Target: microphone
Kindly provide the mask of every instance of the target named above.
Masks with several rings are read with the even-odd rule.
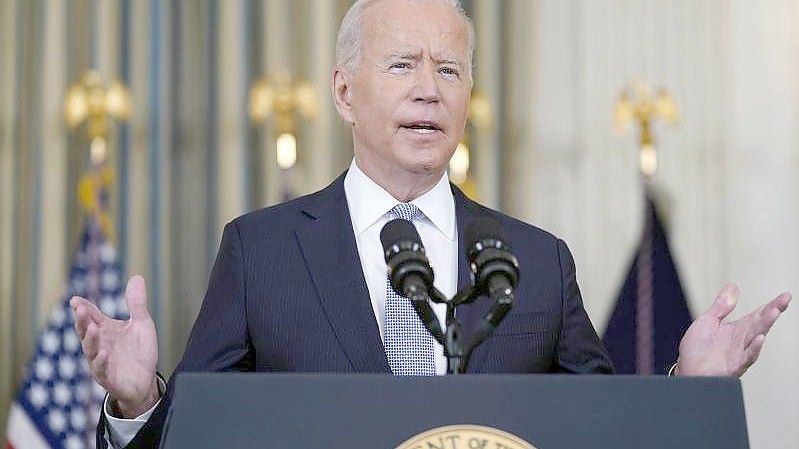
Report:
[[[483,342],[496,328],[511,309],[514,297],[512,292],[518,284],[519,276],[518,260],[511,252],[502,235],[500,223],[494,218],[486,216],[474,220],[470,223],[465,232],[465,240],[467,244],[467,257],[472,274],[473,283],[477,294],[487,294],[494,302],[485,315],[478,328],[475,336],[466,354],[465,367],[471,354],[471,350]]]
[[[381,230],[380,237],[384,252],[384,256],[388,267],[388,274],[391,285],[398,293],[413,300],[422,300],[427,298],[429,290],[432,289],[434,276],[419,235],[412,223],[403,219],[395,219],[388,222]]]
[[[413,306],[421,320],[436,340],[443,344],[444,338],[440,324],[428,301],[431,294],[436,292],[433,284],[434,278],[433,271],[426,256],[419,234],[411,222],[403,219],[395,219],[388,222],[381,230],[380,237],[388,270],[388,275],[391,287],[401,295],[410,299]]]
[[[487,294],[491,299],[498,300],[505,298],[512,298],[514,289],[518,284],[519,275],[518,260],[511,252],[502,235],[500,223],[494,218],[486,216],[474,219],[465,230],[465,240],[467,244],[467,257],[472,273],[473,283],[478,292]]]

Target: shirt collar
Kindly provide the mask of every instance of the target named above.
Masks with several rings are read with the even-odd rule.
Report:
[[[395,198],[362,172],[353,159],[344,180],[344,187],[349,209],[355,232],[359,235],[390,211],[398,202]],[[439,231],[450,240],[455,239],[455,211],[454,200],[446,172],[436,185],[430,191],[410,202],[418,207]]]

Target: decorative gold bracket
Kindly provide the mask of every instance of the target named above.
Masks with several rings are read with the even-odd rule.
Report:
[[[614,129],[618,134],[622,134],[630,122],[634,121],[639,125],[640,131],[639,137],[640,169],[645,179],[651,179],[658,172],[658,156],[654,136],[652,130],[652,125],[655,120],[660,119],[671,125],[676,125],[679,121],[679,113],[674,99],[665,89],[661,88],[654,92],[650,86],[644,81],[637,81],[623,89],[615,106],[614,121]]]
[[[285,171],[295,165],[297,157],[296,148],[296,120],[298,116],[307,119],[316,117],[318,110],[318,100],[314,87],[302,80],[293,79],[290,73],[286,71],[280,71],[272,75],[265,75],[256,80],[251,87],[249,95],[249,113],[251,121],[256,124],[263,123],[269,116],[274,118],[274,137],[276,141],[277,149],[276,153],[278,166]]]

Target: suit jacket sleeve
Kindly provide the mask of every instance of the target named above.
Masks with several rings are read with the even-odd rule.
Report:
[[[552,371],[556,372],[608,374],[613,373],[613,367],[609,357],[586,313],[576,279],[576,271],[573,258],[565,242],[558,239],[558,252],[561,275],[561,289],[563,310],[561,331],[557,350],[556,365]]]
[[[191,332],[183,358],[176,371],[237,371],[252,370],[253,358],[247,325],[244,265],[246,265],[238,227],[233,221],[225,227],[220,247],[211,273],[205,298],[197,319]],[[164,424],[174,390],[174,376],[168,384],[166,393],[150,418],[126,448],[156,448],[159,444]],[[102,412],[97,434],[97,448],[106,448],[105,434],[107,426]]]

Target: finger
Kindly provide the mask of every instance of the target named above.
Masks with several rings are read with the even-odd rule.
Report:
[[[86,327],[85,335],[81,343],[84,353],[89,360],[95,359],[99,349],[99,329],[95,323],[91,323]]]
[[[81,297],[76,296],[71,298],[70,303],[73,310],[75,328],[80,338],[83,339],[86,331],[87,326],[91,323],[100,324],[105,318],[102,312],[93,304],[89,301]]]
[[[735,284],[727,283],[716,298],[714,302],[708,310],[706,314],[720,321],[727,317],[734,309],[738,299],[739,291],[738,287]]]
[[[102,322],[107,316],[93,303],[87,299],[79,296],[73,296],[70,301],[70,306],[74,309],[83,307],[87,308],[87,312],[90,314],[92,319],[97,322]]]
[[[127,284],[125,295],[131,320],[145,319],[150,317],[147,307],[146,285],[142,276],[134,275],[129,280]]]
[[[755,338],[760,335],[764,336],[768,333],[779,317],[787,308],[791,298],[790,293],[783,293],[753,313],[755,319],[753,324],[751,333]]]
[[[780,312],[784,312],[788,307],[792,299],[792,295],[788,292],[786,292],[781,294],[771,301],[768,305],[770,307],[776,307]]]

